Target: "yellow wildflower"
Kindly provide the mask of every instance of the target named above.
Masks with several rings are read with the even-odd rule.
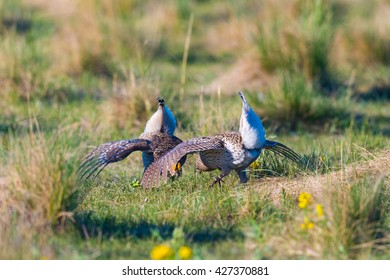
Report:
[[[320,217],[322,217],[324,214],[323,208],[321,204],[317,204],[316,207],[317,216]]]
[[[305,230],[309,230],[314,228],[314,223],[312,223],[306,216],[304,219],[304,222],[300,225],[301,229]]]
[[[188,260],[192,258],[193,253],[190,247],[186,246],[181,246],[179,249],[178,253],[179,253],[180,258],[184,260]]]
[[[250,166],[252,169],[256,169],[259,168],[260,164],[258,161],[253,161],[255,162],[252,162]]]
[[[308,202],[305,200],[304,201],[300,201],[298,204],[299,208],[303,209],[307,207]]]
[[[300,193],[300,195],[299,199],[302,200],[310,200],[311,198],[311,194],[306,192],[302,192],[304,193]]]
[[[300,194],[300,195],[298,199],[298,204],[299,208],[304,209],[306,208],[309,203],[311,203],[311,195],[309,193],[305,192],[301,193]]]
[[[167,245],[161,244],[163,245],[158,245],[153,248],[150,254],[151,258],[154,260],[164,260],[173,258],[174,252],[171,247],[170,247]]]

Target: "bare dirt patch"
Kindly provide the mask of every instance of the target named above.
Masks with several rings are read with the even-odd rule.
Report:
[[[205,93],[210,94],[218,92],[219,89],[222,94],[228,95],[233,94],[239,91],[249,90],[252,91],[264,91],[275,80],[274,76],[262,70],[259,57],[255,52],[249,52],[235,62],[230,69],[223,73],[217,78],[205,87]]]
[[[377,180],[384,177],[388,180],[390,179],[390,150],[386,150],[376,154],[367,154],[367,159],[366,161],[354,163],[346,166],[343,169],[326,174],[320,175],[309,175],[292,179],[272,178],[268,178],[260,183],[258,185],[260,190],[263,191],[269,192],[276,204],[278,204],[283,192],[289,195],[298,197],[300,192],[305,191],[320,199],[327,193],[333,191],[348,192],[352,184],[358,180],[368,176],[372,179],[373,186]]]

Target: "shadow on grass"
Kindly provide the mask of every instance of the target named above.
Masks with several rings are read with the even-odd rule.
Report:
[[[14,17],[6,17],[8,18],[3,18],[2,23],[5,29],[14,29],[16,33],[21,34],[27,33],[32,27],[32,21],[33,20],[29,19]]]
[[[269,153],[263,153],[259,158],[257,162],[259,164],[258,168],[251,170],[252,173],[255,178],[278,177],[286,177],[290,178],[295,177],[299,174],[323,174],[331,171],[335,166],[336,159],[332,156],[327,156],[319,154],[312,152],[314,153],[308,154],[301,154],[301,160],[300,164],[292,162],[287,159],[280,156]]]
[[[14,125],[11,123],[6,122],[4,123],[0,122],[0,135],[10,133],[8,132],[16,129],[15,125]]]
[[[0,135],[4,134],[13,133],[17,131],[21,131],[28,132],[29,130],[28,122],[31,118],[25,117],[27,118],[23,118],[17,119],[15,115],[7,116],[1,116],[0,114]]]
[[[390,88],[389,84],[384,86],[375,86],[369,89],[369,90],[365,92],[361,92],[356,94],[355,97],[358,101],[390,101]]]
[[[95,217],[92,212],[83,212],[75,215],[76,227],[83,237],[93,237],[101,235],[104,238],[116,237],[121,238],[130,237],[138,239],[146,239],[151,238],[157,235],[164,240],[172,238],[172,234],[175,228],[175,224],[169,223],[154,224],[147,221],[127,222],[117,221],[115,217],[111,216],[102,218]],[[187,239],[197,243],[221,241],[229,239],[233,240],[240,239],[244,237],[243,233],[233,227],[225,228],[214,228],[207,226],[201,227],[203,228],[191,229],[184,227],[183,231],[185,232]]]
[[[347,129],[352,125],[359,130],[365,129],[371,132],[385,136],[390,138],[390,117],[384,116],[372,116],[365,114],[353,112],[345,112],[328,119],[311,120],[299,118],[292,118],[288,121],[284,120],[283,121],[275,119],[265,119],[263,122],[265,127],[269,127],[269,131],[278,134],[285,134],[298,131],[308,131],[319,134],[330,131],[333,133],[341,133]]]

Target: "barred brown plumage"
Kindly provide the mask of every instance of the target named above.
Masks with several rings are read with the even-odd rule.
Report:
[[[159,186],[160,181],[166,182],[168,175],[173,176],[176,171],[176,163],[188,154],[199,152],[196,164],[197,171],[209,171],[217,169],[221,171],[220,175],[216,177],[212,184],[220,183],[224,177],[228,175],[231,171],[235,170],[240,179],[240,183],[245,183],[248,179],[245,170],[260,154],[262,149],[269,149],[277,154],[282,155],[295,162],[300,163],[301,159],[299,155],[283,144],[265,139],[265,132],[260,119],[254,112],[245,99],[243,94],[239,92],[243,105],[239,132],[226,132],[210,137],[204,137],[194,138],[187,141],[183,142],[167,152],[166,154],[151,164],[145,171],[142,178],[141,183],[145,188],[154,186]]]
[[[159,106],[157,111],[152,116],[146,124],[144,132],[141,134],[139,139],[120,140],[106,143],[100,145],[90,152],[84,159],[78,170],[78,178],[81,180],[85,178],[85,181],[92,176],[96,177],[108,164],[120,161],[124,159],[135,151],[142,151],[142,155],[144,170],[155,160],[161,157],[168,151],[182,142],[183,141],[173,135],[176,128],[176,120],[166,105],[163,98],[158,98]],[[182,166],[185,162],[185,157],[179,161]]]
[[[146,187],[153,185],[156,180],[156,185],[158,185],[160,180],[160,174],[164,177],[161,179],[165,182],[167,178],[167,174],[174,176],[176,169],[177,164],[185,155],[197,152],[208,150],[221,150],[225,148],[223,141],[217,138],[209,137],[202,137],[198,138],[194,138],[187,141],[181,143],[171,150],[166,153],[157,164],[151,164],[144,173],[140,184]]]

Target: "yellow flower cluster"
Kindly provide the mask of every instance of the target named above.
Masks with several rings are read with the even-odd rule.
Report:
[[[181,246],[179,249],[178,253],[180,258],[180,259],[184,260],[188,260],[191,259],[193,254],[191,248],[190,248],[187,246]]]
[[[304,219],[304,221],[301,225],[301,229],[305,230],[309,230],[314,228],[314,223],[310,221],[306,216]]]
[[[304,209],[308,206],[309,203],[312,203],[311,194],[310,194],[306,192],[302,192],[304,193],[300,193],[300,195],[298,199],[298,204],[299,208]]]
[[[169,246],[164,244],[162,244],[154,247],[150,253],[151,259],[156,260],[165,260],[174,259],[175,257],[175,253],[173,249]],[[183,260],[188,260],[192,258],[193,253],[191,248],[187,246],[181,246],[178,251],[178,257]]]
[[[172,248],[167,245],[163,244],[162,245],[158,245],[153,248],[150,254],[150,255],[153,260],[163,260],[172,259],[174,256],[174,252]]]
[[[298,207],[304,210],[305,215],[304,220],[300,227],[303,230],[309,230],[313,229],[315,225],[314,223],[317,222],[321,225],[321,219],[323,222],[324,210],[322,204],[316,204],[315,207],[308,207],[309,205],[313,205],[313,199],[310,193],[305,192],[301,192],[299,196],[298,201]]]

